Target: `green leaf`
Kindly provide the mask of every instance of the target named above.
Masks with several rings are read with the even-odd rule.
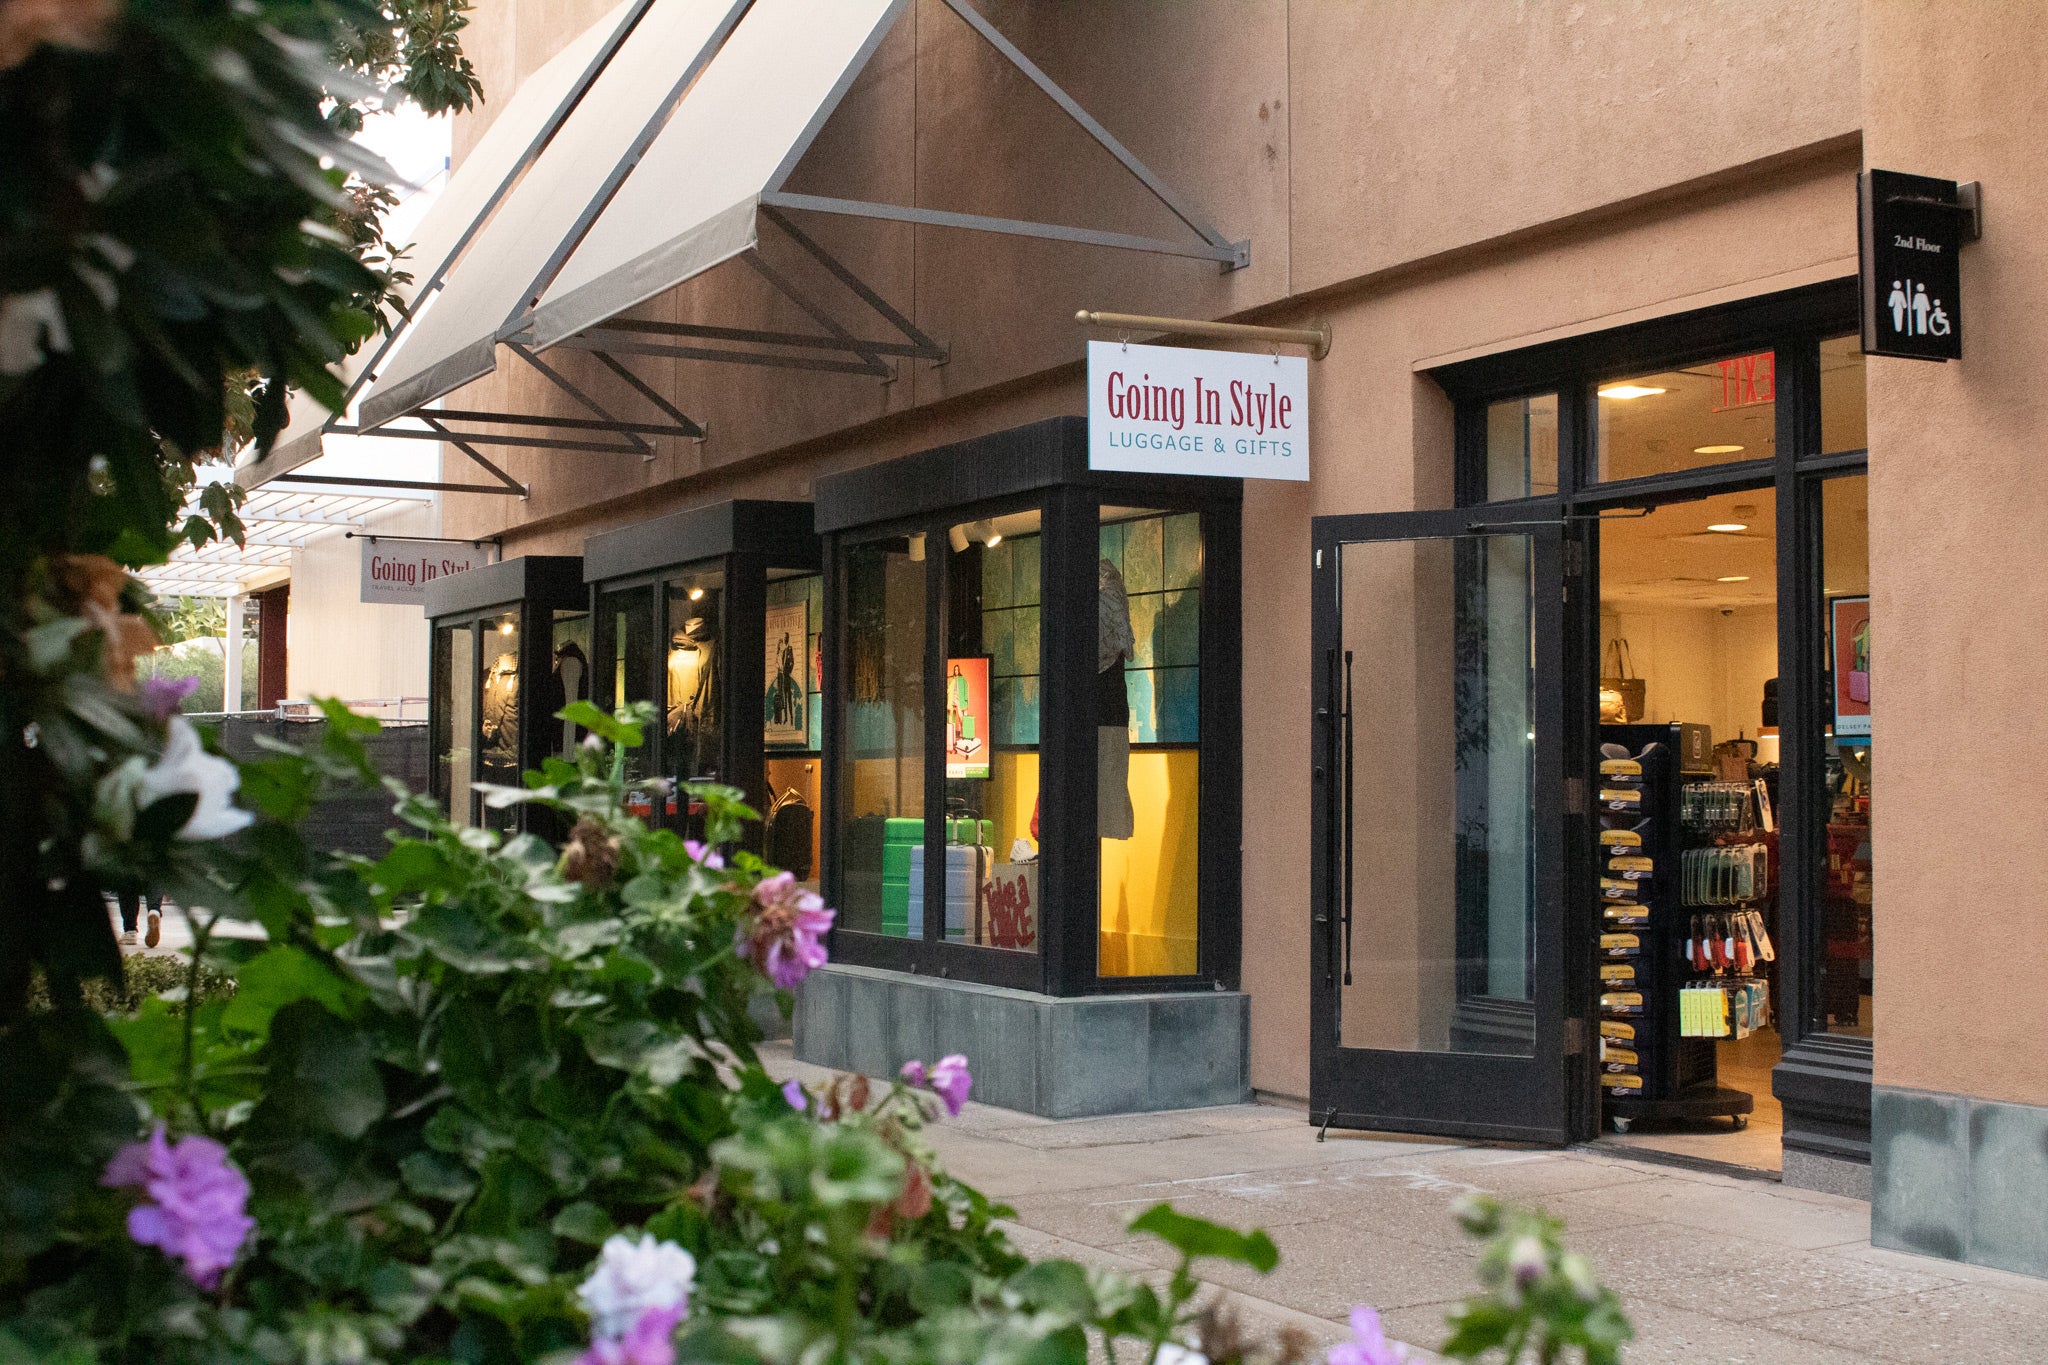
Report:
[[[299,1000],[313,1000],[337,1016],[348,1017],[361,991],[324,963],[298,947],[279,945],[267,949],[242,966],[237,973],[237,989],[223,1016],[223,1026],[229,1030],[260,1035],[267,1032],[273,1015],[280,1009]]]
[[[437,1151],[422,1149],[410,1153],[400,1161],[400,1172],[407,1189],[422,1197],[449,1202],[460,1202],[474,1193],[477,1188],[476,1174],[465,1164]]]
[[[644,741],[641,727],[631,722],[615,718],[588,701],[579,701],[571,703],[556,714],[558,718],[583,727],[611,744],[627,747],[636,747]]]
[[[610,1216],[599,1205],[586,1201],[578,1201],[563,1208],[551,1222],[551,1229],[556,1235],[589,1245],[601,1245],[616,1229]]]
[[[1179,1213],[1166,1203],[1161,1203],[1141,1214],[1128,1225],[1131,1232],[1155,1235],[1191,1259],[1211,1257],[1235,1261],[1249,1266],[1262,1274],[1269,1273],[1278,1264],[1278,1252],[1270,1237],[1262,1230],[1242,1233],[1219,1224]]]

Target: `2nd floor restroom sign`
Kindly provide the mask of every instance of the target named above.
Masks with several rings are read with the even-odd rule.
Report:
[[[1309,478],[1307,363],[1304,357],[1091,341],[1088,350],[1089,466],[1091,470],[1305,481]]]
[[[1962,358],[1962,330],[1959,255],[1972,215],[1956,182],[1875,169],[1859,176],[1859,245],[1863,351],[1868,354],[1942,361]]]

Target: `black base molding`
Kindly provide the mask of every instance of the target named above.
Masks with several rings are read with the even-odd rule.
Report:
[[[1868,1163],[1871,1159],[1872,1046],[1868,1039],[1814,1033],[1786,1048],[1773,1074],[1772,1091],[1783,1107],[1783,1146],[1841,1160]]]

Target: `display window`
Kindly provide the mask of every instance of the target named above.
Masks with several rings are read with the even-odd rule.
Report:
[[[1817,630],[1826,664],[1819,717],[1823,732],[1817,756],[1826,786],[1826,861],[1822,872],[1818,1019],[1832,1035],[1871,1038],[1874,994],[1874,907],[1873,817],[1875,752],[1872,619],[1869,592],[1867,474],[1826,479],[1820,484],[1822,569],[1825,615]]]
[[[1219,481],[1096,477],[1086,470],[1085,426],[1065,419],[1033,428],[1040,462],[1000,460],[998,448],[1022,433],[985,438],[991,453],[971,466],[983,491],[1003,491],[983,470],[1003,466],[1020,488],[962,506],[920,506],[953,483],[950,460],[970,461],[980,442],[851,473],[820,484],[820,520],[828,526],[828,601],[839,605],[826,652],[844,704],[826,707],[827,896],[840,908],[837,960],[1057,993],[1211,987],[1236,971],[1234,936],[1215,928],[1235,912],[1236,791],[1217,792],[1216,774],[1234,772],[1237,671],[1215,686],[1216,660],[1234,639],[1236,488]],[[893,519],[830,528],[843,506],[862,514],[902,509]]]
[[[657,720],[629,761],[629,808],[639,817],[694,839],[704,834],[704,806],[687,790],[691,784],[717,783],[737,788],[762,819],[743,836],[747,847],[810,885],[818,878],[821,732],[818,650],[823,622],[822,586],[810,504],[740,499],[674,514],[589,538],[583,559],[596,615],[593,664],[608,708],[642,701],[654,707]]]
[[[1189,975],[1197,971],[1199,932],[1201,530],[1198,514],[1112,506],[1101,509],[1098,534],[1100,611],[1097,686],[1099,885],[1099,972],[1106,977]]]
[[[823,734],[822,647],[824,622],[822,573],[803,569],[770,569],[766,589],[763,725],[765,788],[763,857],[772,865],[790,871],[807,889],[818,890],[822,864],[822,738]]]
[[[536,555],[484,566],[429,583],[425,606],[431,625],[429,726],[433,749],[433,789],[455,823],[509,830],[542,827],[550,817],[524,805],[495,809],[484,806],[474,789],[477,783],[517,787],[547,756],[561,754],[576,739],[555,716],[568,702],[589,696],[595,680],[589,664],[591,622],[578,558]]]

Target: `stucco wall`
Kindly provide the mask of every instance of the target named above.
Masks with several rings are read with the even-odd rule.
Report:
[[[363,603],[360,599],[362,541],[332,532],[294,551],[288,618],[288,698],[336,697],[348,700],[407,697],[424,699],[427,693],[429,633],[420,606]],[[426,503],[386,512],[368,529],[391,535],[437,535],[439,523],[433,505]],[[413,718],[424,717],[423,704],[415,704],[404,713]]]
[[[1868,164],[1984,184],[1984,238],[1961,253],[1965,360],[1945,365],[1873,357],[1869,363],[1871,583],[1880,680],[1874,692],[1876,949],[1883,984],[1876,996],[1876,1082],[2037,1105],[2048,1104],[2048,996],[2037,985],[2048,973],[2048,824],[2037,815],[2048,717],[2041,703],[2042,641],[2048,633],[2048,580],[2037,567],[2037,529],[2048,516],[2048,390],[2042,380],[2048,330],[2048,184],[2039,133],[2048,125],[2048,31],[2033,8],[2003,4],[1945,7],[1936,23],[1914,7],[1872,0],[1864,8]]]

